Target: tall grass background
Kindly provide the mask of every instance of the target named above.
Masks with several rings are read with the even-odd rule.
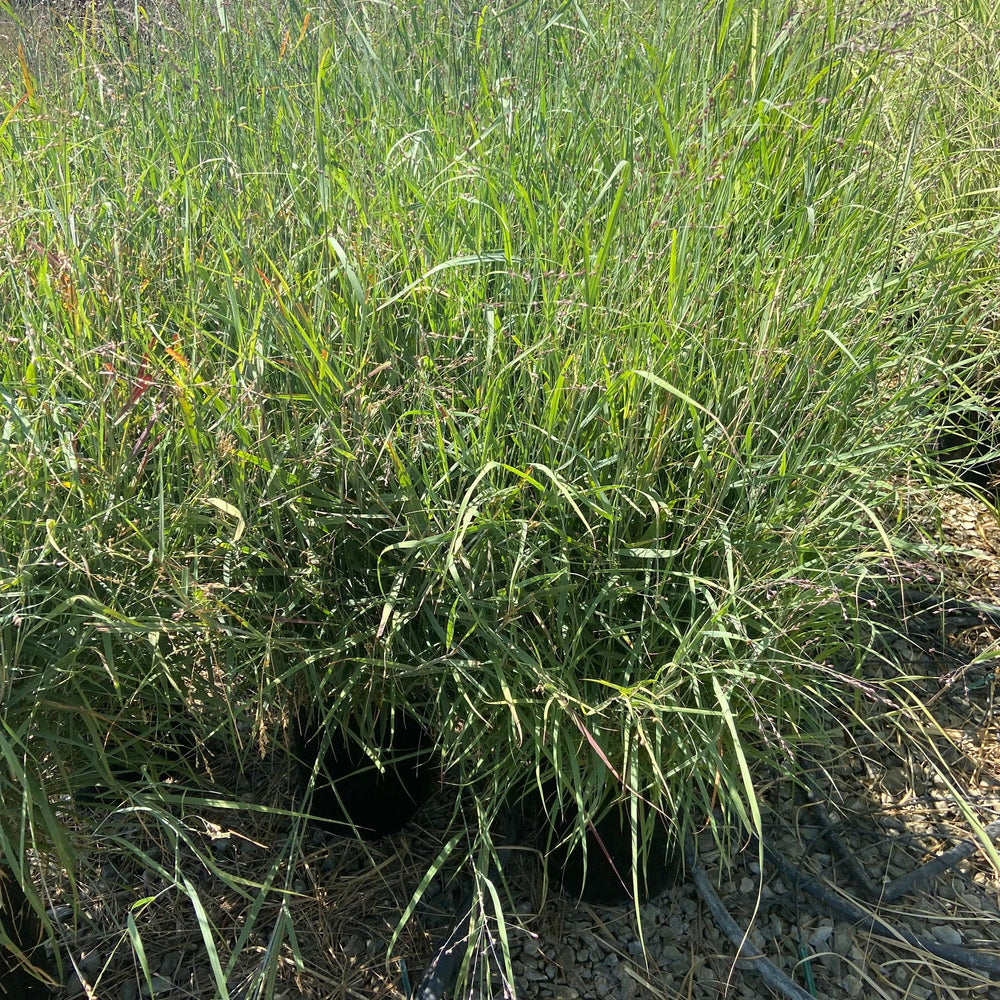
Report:
[[[996,349],[989,305],[996,297],[997,36],[993,10],[973,3],[902,12],[896,4],[407,2],[357,2],[329,5],[186,5],[166,12],[6,10],[0,113],[0,365],[2,369],[0,628],[2,854],[19,870],[31,848],[72,869],[75,846],[60,815],[68,794],[108,773],[109,732],[154,789],[163,721],[181,714],[200,739],[281,741],[283,715],[294,700],[322,697],[331,727],[374,700],[406,704],[437,732],[447,780],[468,793],[477,834],[468,841],[482,881],[490,866],[492,825],[511,788],[554,781],[558,802],[592,816],[611,796],[631,803],[637,843],[644,839],[641,799],[664,811],[679,837],[711,817],[720,839],[760,824],[754,769],[788,764],[798,740],[822,738],[830,705],[864,697],[846,681],[880,627],[856,596],[883,588],[913,552],[912,491],[947,481],[926,453],[943,408],[973,398]]]

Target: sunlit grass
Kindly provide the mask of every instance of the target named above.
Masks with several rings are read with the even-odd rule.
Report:
[[[906,475],[918,474],[942,387],[975,350],[994,348],[983,305],[995,294],[995,94],[986,60],[996,29],[982,11],[904,15],[872,6],[576,5],[520,4],[508,9],[424,1],[394,7],[361,2],[314,9],[186,8],[164,23],[131,20],[9,18],[0,120],[2,186],[3,631],[4,781],[23,791],[29,810],[4,796],[4,853],[19,854],[18,830],[55,837],[48,796],[92,780],[108,720],[133,731],[186,701],[198,726],[237,742],[237,718],[273,728],[289,697],[323,692],[344,713],[371,698],[405,701],[437,731],[449,778],[479,797],[484,872],[490,822],[525,775],[590,813],[609,795],[636,794],[667,812],[680,833],[721,809],[720,837],[758,824],[754,761],[779,762],[800,736],[815,739],[836,683],[813,663],[854,664],[853,593],[875,587],[893,556]]]

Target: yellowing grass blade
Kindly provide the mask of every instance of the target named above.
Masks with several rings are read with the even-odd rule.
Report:
[[[18,57],[21,68],[26,94],[29,102],[32,108],[36,107],[35,92],[35,88],[31,73],[27,63],[26,55],[22,44],[18,43]]]
[[[220,498],[214,497],[209,497],[204,500],[205,503],[214,507],[224,514],[235,519],[237,523],[234,530],[232,542],[238,542],[244,533],[246,526],[245,520],[239,508]]]

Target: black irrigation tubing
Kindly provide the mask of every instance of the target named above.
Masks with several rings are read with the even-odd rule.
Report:
[[[928,861],[913,871],[901,876],[885,887],[881,895],[881,902],[893,903],[906,893],[923,886],[951,867],[972,856],[981,845],[978,841],[968,839],[960,842],[948,850]],[[984,828],[984,832],[991,842],[996,842],[1000,837],[1000,821],[995,821]]]
[[[1000,957],[960,946],[946,945],[903,929],[897,928],[846,899],[827,890],[814,878],[803,879],[800,871],[771,849],[764,845],[764,855],[793,886],[804,890],[835,914],[868,932],[875,933],[887,938],[901,940],[914,947],[969,970],[1000,978]]]
[[[858,861],[854,853],[844,843],[825,805],[825,795],[808,774],[802,773],[801,778],[807,789],[809,796],[809,805],[818,816],[823,836],[837,860],[842,863],[852,881],[868,900],[874,902],[884,896]]]
[[[685,857],[696,889],[710,911],[717,925],[737,950],[737,960],[746,963],[747,967],[758,973],[767,985],[791,1000],[815,1000],[812,995],[793,981],[767,959],[763,953],[749,941],[747,934],[736,922],[725,908],[698,858],[693,839],[689,838],[686,844]]]
[[[872,903],[892,904],[907,893],[923,888],[945,871],[972,856],[981,845],[979,841],[968,839],[964,840],[910,872],[882,886],[876,886],[843,841],[823,802],[823,793],[807,775],[802,775],[811,797],[810,806],[814,808],[819,818],[824,837],[830,846],[832,853],[842,862],[855,887]],[[1000,821],[995,821],[984,828],[985,836],[993,843],[1000,839]]]
[[[905,635],[945,632],[989,624],[1000,625],[1000,606],[985,602],[947,597],[919,590],[904,590],[892,595],[893,611],[903,616],[901,621]]]
[[[475,888],[474,883],[465,894],[458,908],[456,919],[451,931],[438,945],[411,1000],[439,1000],[444,994],[452,989],[458,977],[467,948],[469,930],[473,915]],[[498,881],[518,834],[520,825],[514,812],[509,811],[504,821],[505,846],[497,850],[496,861],[490,869],[488,877],[494,884]]]
[[[717,924],[737,950],[737,959],[759,974],[765,983],[791,1000],[814,1000],[814,996],[796,984],[768,960],[764,954],[751,942],[725,908],[697,856],[693,840],[689,839],[686,846],[686,862],[698,893],[706,904]],[[460,915],[450,933],[438,947],[426,970],[423,978],[413,995],[412,1000],[438,1000],[454,986],[463,960],[468,939],[468,930],[472,916],[474,887],[466,893],[459,909]],[[490,873],[490,879],[496,879],[506,862],[510,847],[498,850],[498,861]],[[508,821],[507,831],[511,830],[512,822]],[[507,836],[508,843],[514,836]]]
[[[764,855],[795,888],[803,889],[835,914],[862,928],[890,939],[894,938],[966,969],[1000,978],[1000,957],[959,946],[947,945],[895,927],[851,902],[827,890],[814,878],[803,878],[802,873],[764,844]],[[725,908],[698,857],[693,838],[688,838],[685,845],[685,861],[697,891],[720,929],[736,949],[736,959],[761,976],[766,984],[790,1000],[814,1000],[813,996],[783,973],[754,945]],[[451,932],[437,948],[411,1000],[438,1000],[454,986],[464,957],[473,910],[474,885],[464,896]],[[973,854],[979,845],[976,841],[965,840],[913,871],[882,888],[879,895],[882,902],[892,902]],[[814,805],[818,807],[824,833],[835,838],[838,846],[830,846],[843,859],[850,857],[822,804],[822,794],[810,780],[806,779]],[[488,873],[491,880],[498,880],[511,850],[508,846],[498,849],[496,863]],[[519,825],[513,815],[508,814],[505,824],[505,841],[510,846],[516,838]],[[856,877],[855,866],[862,875],[858,888],[867,893],[876,889],[855,860],[850,872]],[[1000,838],[1000,820],[984,828],[992,842]]]
[[[875,591],[871,590],[858,593],[854,599],[861,604],[868,604],[877,609],[878,602],[887,600],[894,612],[923,617],[934,615],[941,617],[949,624],[961,625],[988,622],[1000,624],[1000,605],[966,599],[947,597],[941,594],[916,588],[903,588],[896,590]]]

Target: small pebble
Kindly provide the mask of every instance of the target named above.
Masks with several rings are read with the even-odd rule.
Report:
[[[228,835],[213,837],[212,842],[213,849],[219,856],[227,856],[233,853],[233,843],[231,839]]]
[[[664,943],[659,950],[658,960],[659,964],[668,966],[675,965],[683,965],[686,961],[686,954],[673,944]]]
[[[962,934],[952,925],[934,925],[929,928],[931,935],[942,944],[953,946],[961,946],[963,942]]]
[[[159,963],[159,972],[166,977],[172,977],[180,967],[183,960],[183,952],[177,951],[172,951],[164,954]]]
[[[620,980],[620,986],[617,995],[618,1000],[633,1000],[638,994],[638,986],[636,982],[625,970],[623,962]]]
[[[555,952],[554,959],[555,964],[561,968],[566,968],[570,966],[574,963],[575,957],[573,950],[570,946],[564,944]]]
[[[839,955],[847,955],[854,944],[854,940],[853,935],[847,927],[841,925],[835,927],[832,944],[832,950]]]
[[[831,922],[826,922],[818,925],[809,937],[809,944],[814,948],[818,950],[826,946],[834,930],[834,924]]]
[[[169,978],[154,974],[148,982],[143,982],[140,986],[140,995],[144,997],[159,996],[165,993],[173,988],[173,984]]]
[[[832,977],[837,978],[843,973],[843,963],[839,954],[832,950],[819,952],[815,957],[815,961],[829,972]]]
[[[367,951],[365,939],[362,935],[355,933],[350,936],[343,947],[344,953],[349,957],[360,957]]]
[[[100,952],[95,950],[87,953],[82,956],[78,963],[78,968],[90,978],[92,973],[97,972],[102,966],[104,962],[103,956]]]
[[[861,994],[864,985],[862,979],[854,975],[849,975],[843,978],[842,984],[846,994],[850,997],[856,997]]]

